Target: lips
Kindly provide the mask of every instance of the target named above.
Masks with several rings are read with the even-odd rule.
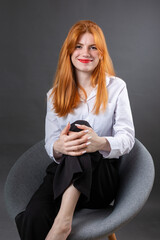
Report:
[[[92,60],[86,59],[77,59],[81,62],[84,63],[88,63],[92,62]]]

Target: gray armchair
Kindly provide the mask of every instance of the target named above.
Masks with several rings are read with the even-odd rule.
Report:
[[[114,206],[104,209],[93,210],[85,209],[79,211],[74,215],[72,231],[68,239],[71,240],[77,240],[106,239],[115,240],[116,238],[114,232],[130,221],[140,211],[147,200],[152,188],[154,180],[154,166],[152,158],[150,154],[140,141],[136,140],[135,145],[130,153],[121,157],[119,166],[120,180],[119,190],[115,201]],[[44,146],[44,141],[40,141],[32,147],[19,158],[9,172],[5,186],[5,202],[9,215],[13,220],[20,212],[24,211],[31,197],[42,181],[45,174],[45,170],[48,164],[52,161],[46,153]]]

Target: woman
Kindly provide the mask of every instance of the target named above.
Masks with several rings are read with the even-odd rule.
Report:
[[[108,52],[103,33],[99,26],[95,23],[90,21],[79,21],[70,30],[61,50],[57,70],[54,81],[53,87],[48,93],[46,124],[46,128],[45,147],[48,154],[54,161],[47,167],[47,173],[43,183],[34,195],[28,205],[21,221],[17,221],[17,225],[20,233],[21,239],[26,240],[30,239],[63,240],[67,239],[70,233],[74,211],[84,207],[91,208],[98,208],[105,207],[113,201],[116,195],[118,179],[118,158],[131,150],[134,144],[134,128],[128,95],[125,82],[119,78],[115,76],[113,66]]]

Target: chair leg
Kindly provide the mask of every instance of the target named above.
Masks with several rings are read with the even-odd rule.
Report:
[[[108,240],[117,240],[116,235],[114,233],[108,236]]]

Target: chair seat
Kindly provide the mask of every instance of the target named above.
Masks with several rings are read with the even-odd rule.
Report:
[[[105,224],[104,226],[105,219],[110,215],[113,210],[113,206],[109,206],[108,208],[104,209],[82,209],[78,211],[75,213],[73,222],[72,227],[72,231],[68,239],[76,240],[97,239],[97,237],[101,237],[102,235],[102,228],[106,228]]]

